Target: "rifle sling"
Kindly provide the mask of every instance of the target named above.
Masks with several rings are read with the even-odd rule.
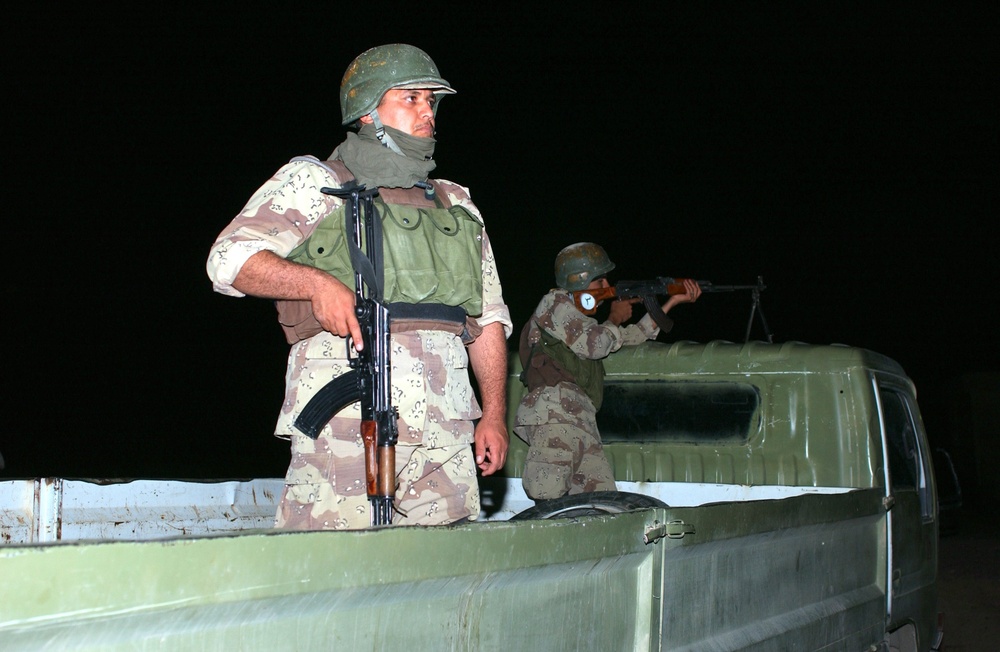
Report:
[[[381,223],[373,202],[374,195],[378,194],[378,188],[367,190],[362,187],[345,187],[350,193],[338,192],[323,187],[322,192],[339,195],[344,198],[347,208],[345,212],[345,231],[350,260],[355,270],[363,280],[370,293],[369,297],[381,301],[383,297],[383,286],[382,249],[383,245]],[[370,256],[366,255],[357,244],[356,224],[354,218],[354,212],[360,212],[365,224],[370,226],[374,234],[371,242],[366,242],[365,246],[371,249]]]

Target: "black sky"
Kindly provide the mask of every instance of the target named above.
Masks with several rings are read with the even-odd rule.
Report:
[[[762,307],[777,341],[838,342],[870,348],[897,358],[915,379],[932,438],[949,438],[948,390],[962,374],[1000,369],[990,325],[1000,275],[993,260],[998,181],[998,24],[996,10],[945,5],[809,3],[616,3],[604,5],[512,5],[435,11],[433,4],[366,7],[241,5],[238,10],[37,11],[10,19],[5,54],[8,255],[5,262],[10,422],[0,442],[8,476],[165,477],[240,477],[283,474],[288,450],[270,434],[281,401],[286,348],[269,302],[214,295],[203,267],[212,241],[258,186],[293,155],[327,156],[341,140],[337,87],[347,62],[369,46],[406,41],[427,50],[459,93],[440,105],[436,175],[466,184],[485,217],[517,327],[552,283],[552,258],[561,247],[581,239],[602,242],[618,264],[618,277],[689,276],[729,284],[766,280]],[[678,308],[672,340],[742,340],[750,306],[747,295],[706,295],[697,305]]]

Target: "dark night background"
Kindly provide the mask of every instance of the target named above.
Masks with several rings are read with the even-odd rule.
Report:
[[[242,5],[232,11],[41,9],[8,19],[4,49],[7,162],[5,283],[8,417],[0,443],[8,477],[278,477],[287,467],[287,445],[270,435],[282,397],[286,346],[267,300],[226,298],[213,292],[203,266],[214,238],[258,187],[289,158],[305,153],[325,157],[342,140],[337,87],[349,60],[372,45],[406,41],[427,50],[459,94],[443,101],[439,114],[436,176],[462,182],[484,213],[517,328],[551,284],[554,253],[573,241],[598,240],[618,264],[617,277],[690,276],[723,284],[767,282],[761,305],[776,341],[839,342],[873,349],[899,360],[916,382],[925,419],[934,445],[963,446],[954,396],[971,378],[990,379],[986,402],[996,404],[997,345],[989,339],[1000,277],[994,260],[998,181],[997,11],[940,4],[620,3],[434,9],[434,5]],[[747,294],[711,294],[672,313],[678,324],[665,340],[742,340],[750,312]]]

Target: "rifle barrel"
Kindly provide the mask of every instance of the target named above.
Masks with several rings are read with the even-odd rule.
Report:
[[[767,287],[761,283],[750,285],[716,285],[710,282],[702,281],[697,281],[703,292],[725,292],[745,290],[763,290]]]

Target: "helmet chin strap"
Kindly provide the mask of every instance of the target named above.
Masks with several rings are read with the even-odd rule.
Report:
[[[397,154],[405,156],[404,154],[392,138],[385,130],[385,128],[381,121],[377,111],[377,109],[373,109],[368,115],[372,118],[374,127],[376,128],[376,136],[381,143]]]

